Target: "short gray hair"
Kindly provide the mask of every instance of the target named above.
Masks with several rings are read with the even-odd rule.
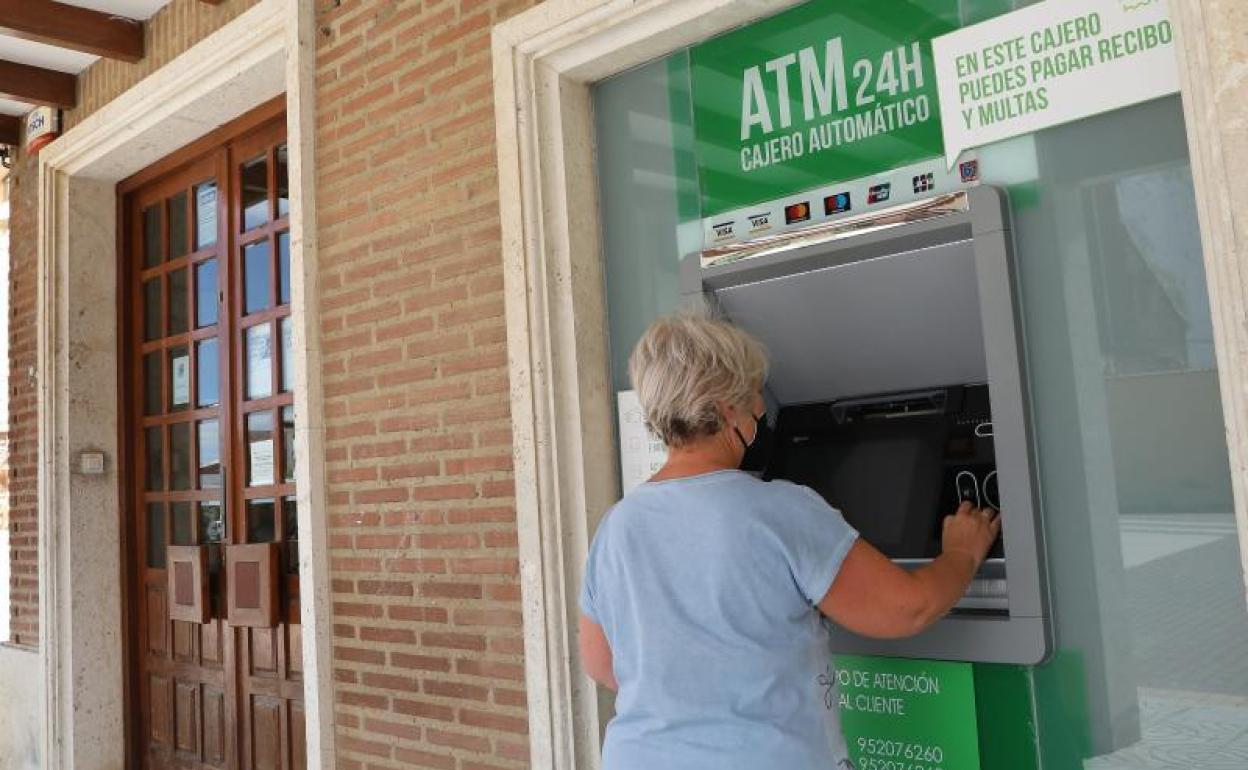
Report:
[[[685,312],[658,318],[642,335],[629,359],[629,372],[648,426],[668,447],[680,447],[698,438],[715,434],[724,427],[724,419],[716,404],[721,402],[733,406],[747,406],[767,377],[767,360],[764,346],[754,336],[726,321],[713,318],[703,312]]]

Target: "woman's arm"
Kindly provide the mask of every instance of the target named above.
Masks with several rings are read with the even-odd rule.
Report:
[[[618,684],[614,676],[612,654],[607,638],[599,625],[583,614],[579,618],[579,648],[582,661],[588,675],[597,682],[613,691],[618,691]]]
[[[833,584],[818,605],[820,610],[838,624],[860,635],[877,638],[900,638],[917,634],[945,615],[961,598],[1000,530],[999,517],[990,517],[965,502],[955,514],[944,519],[943,553],[929,564],[912,572],[897,566],[873,546],[860,539],[850,549]]]

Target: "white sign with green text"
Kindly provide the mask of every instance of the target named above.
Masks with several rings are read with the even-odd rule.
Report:
[[[1179,78],[1167,0],[1047,0],[933,39],[932,44],[939,97],[946,162],[951,168],[962,151],[1178,92]]]

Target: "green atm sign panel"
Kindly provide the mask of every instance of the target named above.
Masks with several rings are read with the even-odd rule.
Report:
[[[980,770],[974,676],[971,664],[964,663],[852,656],[842,655],[835,658],[836,695],[842,727],[856,770]]]
[[[709,216],[838,181],[856,179],[942,155],[942,137],[930,39],[959,28],[958,0],[816,0],[692,48],[691,57],[694,116],[703,216]]]

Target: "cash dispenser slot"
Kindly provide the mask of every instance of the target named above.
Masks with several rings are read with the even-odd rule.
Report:
[[[772,452],[752,467],[766,479],[783,479],[808,486],[837,508],[865,539],[903,568],[917,569],[940,554],[943,519],[966,500],[1001,511],[1004,532],[954,612],[921,635],[906,640],[871,640],[838,628],[833,635],[834,648],[846,652],[1032,665],[1046,658],[1051,647],[1041,533],[1021,355],[1019,311],[1015,299],[1007,201],[999,190],[984,187],[899,207],[843,225],[827,226],[686,257],[681,267],[683,290],[762,339],[772,363],[765,394],[776,436]]]

